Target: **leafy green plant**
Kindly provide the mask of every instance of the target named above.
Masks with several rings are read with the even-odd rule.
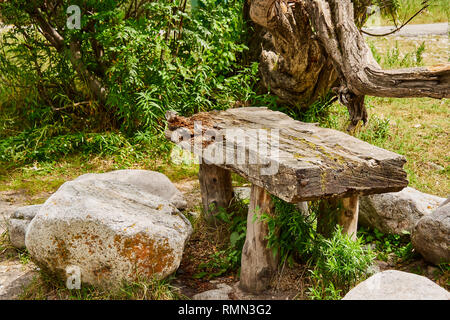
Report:
[[[209,261],[199,265],[199,272],[194,275],[195,278],[208,278],[208,279],[220,276],[227,273],[236,271],[240,268],[242,253],[242,249],[246,238],[247,222],[248,200],[242,200],[236,199],[228,209],[220,208],[216,216],[218,220],[227,225],[229,233],[229,240],[226,244],[225,247],[211,255]]]
[[[387,49],[384,55],[380,54],[373,42],[369,40],[368,44],[371,50],[373,56],[377,62],[384,68],[405,68],[419,66],[423,66],[423,54],[425,50],[425,42],[423,42],[417,47],[413,51],[402,54],[397,40],[393,48],[387,48]]]
[[[280,257],[280,265],[285,263],[292,264],[295,260],[305,262],[310,268],[310,273],[312,284],[310,288],[310,298],[315,299],[338,299],[356,283],[365,277],[367,269],[372,263],[374,256],[372,252],[362,247],[362,240],[353,241],[348,235],[342,233],[342,228],[337,226],[329,239],[316,232],[316,218],[318,214],[319,205],[316,201],[309,203],[308,214],[303,213],[295,206],[273,196],[275,215],[262,214],[261,219],[267,223],[269,231],[267,238],[269,248]]]
[[[42,36],[36,16],[42,3],[16,0],[0,3],[3,22],[16,26],[2,31],[0,35],[0,161],[11,166],[37,161],[51,161],[72,153],[95,154],[113,154],[123,158],[124,153],[136,153],[150,146],[168,150],[163,134],[165,126],[164,112],[169,109],[188,115],[201,111],[227,108],[242,103],[265,103],[271,100],[264,95],[255,95],[254,88],[258,80],[258,63],[244,64],[242,57],[247,49],[245,45],[246,36],[240,0],[225,4],[210,0],[206,0],[192,13],[184,0],[169,1],[164,0],[135,2],[112,0],[107,2],[58,0],[54,9],[42,16],[64,39],[64,44],[56,46]],[[86,71],[100,82],[106,95],[103,100],[72,61],[69,43],[78,47],[82,57],[81,63]],[[78,4],[82,10],[81,30],[63,28],[60,23],[67,18],[65,10],[71,4]]]
[[[268,247],[271,248],[274,255],[279,255],[281,264],[287,262],[292,265],[295,257],[302,257],[305,261],[309,258],[313,250],[314,243],[316,236],[313,224],[315,218],[314,214],[307,216],[303,215],[302,213],[294,204],[288,203],[276,197],[272,197],[274,204],[275,213],[272,216],[265,213],[261,214],[260,219],[268,224]]]
[[[318,293],[321,293],[323,298],[333,298],[341,292],[346,292],[359,281],[363,279],[367,275],[366,271],[371,265],[375,256],[370,249],[366,250],[362,245],[362,241],[359,237],[355,242],[348,234],[343,234],[341,226],[337,226],[330,239],[319,236],[314,254],[315,267],[311,273],[314,288],[312,292],[313,297],[318,298]]]

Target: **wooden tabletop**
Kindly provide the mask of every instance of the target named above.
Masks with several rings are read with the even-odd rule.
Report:
[[[264,107],[248,107],[199,113],[187,119],[169,111],[166,117],[168,121],[167,138],[197,155],[204,161],[235,172],[254,184],[265,189],[270,193],[286,201],[294,203],[309,200],[315,200],[333,197],[346,197],[357,194],[363,195],[399,191],[408,185],[407,176],[402,167],[406,161],[403,156],[377,147],[339,131],[320,127],[314,124],[297,121],[280,112],[270,110]]]

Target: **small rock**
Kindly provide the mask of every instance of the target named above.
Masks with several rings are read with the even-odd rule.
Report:
[[[389,233],[402,235],[406,231],[411,232],[419,219],[426,215],[430,214],[446,199],[439,197],[424,193],[409,187],[408,187],[399,192],[396,192],[372,195],[360,197],[359,219],[359,223],[364,226],[375,228],[385,233]]]
[[[432,162],[428,162],[427,164],[430,168],[435,170],[437,171],[441,171],[445,169],[445,168],[439,165]]]
[[[421,218],[416,225],[412,233],[411,238],[413,246],[424,258],[426,260],[435,264],[446,263],[450,263],[450,203],[448,199],[441,206],[432,213]]]
[[[375,274],[364,281],[360,283],[346,294],[343,300],[450,300],[450,293],[432,281],[425,277],[410,273],[394,270],[389,270]]]
[[[13,212],[9,220],[8,225],[8,229],[9,233],[10,241],[13,246],[17,248],[25,248],[25,236],[29,225],[31,221],[39,211],[42,205],[32,205],[30,206],[20,207]]]
[[[193,296],[193,300],[230,300],[229,295],[232,291],[231,287],[225,284],[218,284],[216,289],[210,290],[197,294]]]
[[[416,124],[412,126],[415,128],[419,128],[423,125],[419,124]]]
[[[305,216],[307,216],[309,215],[308,202],[306,201],[302,201],[304,202],[300,202],[296,204],[297,209]]]

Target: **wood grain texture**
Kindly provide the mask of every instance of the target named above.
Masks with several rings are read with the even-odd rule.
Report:
[[[267,224],[259,219],[260,215],[264,213],[269,214],[273,214],[273,203],[270,195],[262,188],[252,185],[247,223],[247,232],[242,254],[240,278],[239,286],[242,290],[253,293],[258,293],[268,288],[277,268],[277,258],[267,246],[266,236],[268,235]]]
[[[330,237],[335,229],[336,224],[341,225],[343,233],[349,235],[354,242],[357,238],[357,226],[358,222],[359,200],[358,195],[352,195],[351,197],[334,199],[323,200],[319,205],[319,212],[317,224],[317,232],[318,232],[326,237]]]
[[[211,164],[200,164],[198,177],[199,177],[201,192],[204,217],[208,223],[214,225],[218,223],[215,216],[221,208],[227,209],[230,205],[234,195],[233,190],[230,171]]]
[[[358,195],[354,195],[347,198],[342,198],[343,205],[343,209],[338,218],[338,224],[343,227],[343,233],[348,234],[352,239],[352,240],[356,241],[357,237],[358,211],[359,213],[359,199]]]
[[[166,137],[183,148],[193,152],[205,161],[235,172],[254,184],[265,189],[270,193],[290,203],[328,198],[349,197],[356,194],[362,195],[400,191],[408,184],[403,166],[406,160],[403,156],[374,146],[339,131],[319,127],[313,124],[296,121],[281,112],[272,111],[263,107],[234,108],[218,112],[200,113],[188,118],[172,115],[169,122],[169,128],[166,132]],[[194,130],[194,121],[201,121],[202,127]],[[183,133],[185,139],[180,143],[178,131]],[[264,134],[271,139],[260,139]]]
[[[366,43],[362,34],[355,25],[353,4],[351,0],[315,0],[303,2],[310,16],[312,25],[316,31],[318,37],[332,60],[336,69],[340,75],[342,89],[359,96],[368,95],[383,97],[419,97],[450,98],[450,64],[432,67],[425,67],[391,70],[383,70],[374,59],[370,49]]]

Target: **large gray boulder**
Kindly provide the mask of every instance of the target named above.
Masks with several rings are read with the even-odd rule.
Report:
[[[81,272],[81,282],[105,288],[119,287],[123,280],[130,281],[152,277],[163,278],[176,271],[180,264],[185,244],[192,231],[191,223],[175,208],[183,201],[172,188],[166,185],[152,186],[151,183],[167,183],[168,179],[152,172],[123,170],[104,174],[87,174],[64,184],[44,203],[39,212],[31,222],[26,235],[26,246],[34,262],[43,269],[64,279],[69,274],[75,275]],[[145,181],[150,178],[154,180]]]
[[[424,258],[426,260],[435,264],[446,263],[450,263],[450,203],[447,198],[447,201],[432,213],[421,218],[416,225],[412,233],[411,238],[413,246]]]
[[[377,273],[359,284],[348,292],[342,300],[450,300],[450,293],[432,281],[425,277],[410,273],[394,270],[388,270],[383,272]]]
[[[100,174],[86,174],[77,178],[75,181],[79,179],[85,179],[91,175],[95,176],[95,179],[105,181],[113,181],[131,185],[143,191],[157,196],[172,203],[177,209],[184,209],[187,207],[187,203],[184,198],[182,193],[177,189],[167,176],[158,172],[146,170],[136,170],[129,169],[125,170],[118,170]]]
[[[372,195],[360,197],[359,218],[359,223],[364,226],[368,227],[375,228],[385,233],[402,234],[406,231],[411,232],[420,218],[433,212],[445,199],[440,197],[424,193],[409,187],[408,187],[399,192],[396,192]]]
[[[29,225],[31,221],[39,211],[42,205],[31,205],[27,206],[18,208],[12,213],[8,222],[8,227],[10,242],[14,247],[19,248],[25,248],[25,236]]]

